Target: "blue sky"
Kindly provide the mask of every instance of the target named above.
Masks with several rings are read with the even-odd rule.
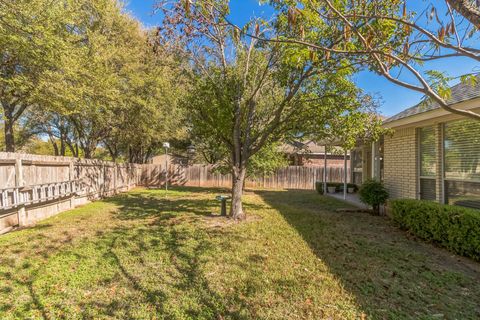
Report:
[[[355,75],[354,79],[357,85],[369,93],[377,95],[381,97],[382,104],[380,108],[381,113],[387,116],[393,115],[419,102],[423,95],[401,87],[391,83],[382,77],[370,72],[365,71]],[[251,16],[260,16],[267,17],[272,14],[272,10],[267,6],[260,6],[257,0],[231,0],[231,18],[234,23],[241,24],[245,23]],[[126,0],[126,8],[131,14],[142,22],[147,27],[158,25],[161,21],[161,17],[153,13],[153,7],[156,0]],[[479,71],[480,66],[469,59],[456,59],[442,60],[429,64],[428,68],[443,71],[452,76],[458,76],[462,74],[468,73],[474,70]],[[417,0],[411,0],[411,8],[415,9],[419,8],[423,8],[431,1],[425,0],[421,1]],[[433,1],[436,6],[441,6],[441,1]]]

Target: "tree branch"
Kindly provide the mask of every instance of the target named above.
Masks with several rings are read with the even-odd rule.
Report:
[[[475,5],[475,1],[469,0],[446,0],[446,1],[452,8],[463,16],[469,21],[476,27],[479,28],[480,26],[480,9]]]

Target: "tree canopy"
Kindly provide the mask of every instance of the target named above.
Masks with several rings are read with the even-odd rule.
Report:
[[[361,1],[341,0],[337,1],[329,0],[273,0],[268,2],[276,8],[275,26],[283,29],[288,27],[291,32],[282,36],[267,35],[261,39],[279,43],[287,43],[306,47],[329,59],[347,59],[384,77],[394,84],[425,94],[425,97],[449,112],[480,120],[480,114],[471,110],[466,110],[450,106],[448,102],[450,95],[449,82],[454,78],[434,67],[429,68],[429,62],[463,58],[476,62],[480,61],[478,7],[478,1],[467,0],[463,1],[448,0],[435,3],[425,2],[422,9],[412,10],[410,1],[402,0],[369,0]],[[460,80],[466,83],[476,84],[478,71],[472,70],[471,74],[461,75]],[[422,5],[415,1],[417,8]],[[248,34],[254,38],[256,34]]]
[[[25,129],[37,136],[48,137],[56,154],[93,157],[99,147],[107,150],[113,160],[122,159],[134,162],[143,162],[168,138],[181,138],[186,135],[182,125],[183,116],[178,105],[183,89],[181,61],[158,46],[155,31],[143,28],[138,21],[126,14],[120,2],[115,0],[24,0],[14,1],[0,0],[0,102],[4,121],[5,151],[15,151],[15,133]]]
[[[327,59],[316,57],[314,52],[302,46],[264,41],[257,39],[267,34],[281,35],[289,30],[272,29],[270,25],[259,20],[252,21],[242,30],[230,25],[225,18],[228,14],[229,1],[183,1],[177,2],[161,1],[159,5],[165,17],[160,36],[165,45],[181,50],[191,65],[190,77],[192,88],[186,102],[191,130],[195,139],[208,148],[210,158],[227,166],[232,174],[232,216],[238,220],[244,217],[241,199],[244,181],[249,169],[257,163],[255,156],[273,156],[271,149],[273,145],[287,138],[312,135],[319,139],[329,133],[328,126],[342,126],[355,118],[356,113],[372,114],[371,105],[364,104],[363,94],[349,79],[355,68],[347,59]],[[255,34],[257,38],[245,36],[247,33]],[[342,118],[344,122],[334,120]]]

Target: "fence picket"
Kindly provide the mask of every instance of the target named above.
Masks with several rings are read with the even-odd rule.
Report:
[[[316,168],[312,167],[290,166],[276,170],[272,175],[248,178],[245,183],[246,187],[250,188],[283,189],[294,189],[315,190],[315,181],[323,181],[323,167]],[[176,173],[170,175],[169,184],[200,187],[230,187],[232,179],[230,174],[221,174],[214,171],[214,167],[210,165],[192,165],[187,167],[183,166],[171,166],[170,171]],[[329,167],[327,170],[327,182],[343,182],[344,168]],[[150,179],[144,179],[144,185],[151,186],[159,186],[163,184],[164,175],[148,175]],[[162,165],[157,165],[152,164],[144,166],[145,172],[162,171]],[[347,175],[347,180],[350,181],[350,171],[348,168]]]

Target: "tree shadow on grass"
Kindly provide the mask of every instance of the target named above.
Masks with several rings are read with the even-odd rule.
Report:
[[[137,318],[139,306],[146,306],[148,317],[172,318],[247,319],[245,311],[247,304],[241,296],[225,297],[226,292],[218,292],[212,288],[206,275],[205,262],[214,259],[214,250],[232,250],[230,244],[239,240],[226,228],[209,228],[201,221],[219,209],[219,203],[214,200],[216,194],[225,193],[225,189],[180,188],[165,196],[159,192],[141,191],[120,195],[103,201],[115,205],[117,212],[94,219],[96,215],[70,216],[69,225],[64,226],[58,222],[31,228],[9,241],[9,245],[0,247],[0,279],[6,281],[0,288],[0,295],[28,293],[29,299],[20,304],[5,302],[0,303],[0,313],[7,313],[19,318],[32,315],[46,319],[65,316],[80,310],[85,318],[106,317]],[[105,286],[117,287],[126,287],[129,295],[113,294],[108,299],[101,295],[95,296],[95,292],[104,290]],[[100,279],[90,280],[89,274],[100,274]],[[101,268],[106,268],[115,273],[114,277],[107,272],[103,274]],[[68,296],[52,288],[60,288],[68,291]],[[83,273],[78,274],[67,272],[79,268]],[[82,290],[89,292],[90,297],[83,296]],[[165,270],[158,262],[159,258],[165,265]],[[17,268],[24,261],[21,273]],[[79,236],[86,227],[87,234]],[[78,280],[86,273],[86,280]],[[176,299],[182,305],[176,306]],[[87,249],[93,245],[95,250]]]
[[[38,310],[39,314],[42,319],[49,319],[47,310],[41,300],[41,296],[35,290],[34,283],[41,271],[43,266],[43,262],[61,250],[62,247],[67,246],[74,240],[68,232],[64,232],[58,235],[52,235],[42,232],[46,232],[53,226],[50,224],[44,224],[28,228],[27,230],[30,234],[27,239],[19,237],[17,240],[12,242],[7,246],[0,247],[0,278],[2,285],[0,291],[0,295],[9,295],[13,294],[15,288],[21,288],[27,293],[30,298],[30,303],[25,304],[26,310],[33,309]],[[16,312],[8,312],[13,306],[7,303],[0,302],[0,311],[9,313],[16,318],[24,318],[26,315]]]
[[[458,257],[444,250],[416,240],[399,230],[386,217],[376,217],[363,213],[337,213],[334,209],[349,206],[339,201],[321,196],[309,191],[288,191],[288,196],[283,192],[256,191],[266,203],[278,210],[290,225],[298,231],[314,253],[322,260],[348,291],[354,295],[358,304],[373,319],[409,319],[413,318],[432,319],[436,317],[451,319],[457,318],[470,319],[480,319],[480,264]]]
[[[220,213],[220,202],[215,199],[216,195],[228,193],[228,189],[218,188],[209,188],[209,189],[194,187],[175,187],[170,190],[171,194],[162,190],[148,190],[118,195],[118,196],[103,200],[109,203],[113,203],[119,207],[117,218],[123,220],[135,220],[152,218],[156,218],[161,220],[173,218],[173,217],[186,214],[204,217],[218,216]],[[245,209],[253,211],[263,208],[261,205],[253,204],[245,204]],[[200,198],[191,197],[191,194],[201,195]],[[182,194],[188,195],[182,198]]]
[[[144,223],[133,228],[125,227],[117,228],[112,232],[102,235],[97,249],[105,252],[105,258],[114,264],[131,289],[139,294],[140,299],[134,303],[144,303],[153,307],[158,317],[175,318],[171,308],[177,308],[176,312],[193,319],[247,319],[242,310],[246,304],[241,297],[234,297],[237,308],[226,307],[224,295],[212,289],[206,276],[205,262],[214,259],[215,250],[231,250],[230,243],[237,241],[237,236],[225,228],[208,229],[202,221],[206,216],[210,217],[219,204],[210,194],[218,191],[193,188],[180,188],[182,192],[187,190],[207,196],[196,199],[182,196],[166,196],[156,193],[142,192],[126,194],[105,200],[116,204],[118,208],[115,217],[123,221]],[[160,271],[149,274],[153,259],[159,259],[168,266],[167,270]],[[105,308],[102,313],[112,315],[112,306],[118,309],[122,303],[118,302],[96,307]],[[126,305],[124,314],[129,315],[131,306]],[[175,298],[177,300],[178,306],[173,306]],[[230,241],[220,241],[226,238]]]
[[[116,204],[119,208],[116,214],[116,218],[123,220],[136,220],[152,218],[163,220],[172,218],[181,214],[187,213],[199,216],[206,216],[211,215],[216,205],[215,199],[192,199],[174,198],[162,197],[148,194],[138,193],[131,193],[104,200],[107,202]]]

